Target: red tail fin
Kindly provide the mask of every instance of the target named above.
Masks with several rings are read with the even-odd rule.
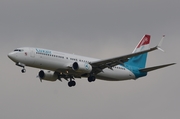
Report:
[[[143,37],[135,48],[133,52],[134,54],[134,52],[138,52],[143,50],[147,50],[149,47],[150,41],[150,37],[152,36],[148,35],[144,35]],[[142,46],[143,46],[143,47],[142,48]]]

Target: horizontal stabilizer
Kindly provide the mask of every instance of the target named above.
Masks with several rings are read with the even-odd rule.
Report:
[[[139,71],[145,72],[149,72],[155,70],[169,66],[176,64],[177,63],[170,63],[172,64],[168,64],[156,66],[147,68],[140,69]]]

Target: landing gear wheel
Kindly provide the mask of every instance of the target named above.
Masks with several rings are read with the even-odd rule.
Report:
[[[76,82],[74,81],[72,81],[73,86],[77,85],[76,84]]]
[[[96,79],[96,77],[94,76],[89,76],[88,79],[89,82],[94,82]]]
[[[72,87],[71,82],[68,82],[68,86],[71,87]]]
[[[69,81],[68,84],[69,87],[75,86],[76,84],[76,82],[74,81]]]
[[[22,69],[21,72],[24,73],[26,72],[26,69]]]

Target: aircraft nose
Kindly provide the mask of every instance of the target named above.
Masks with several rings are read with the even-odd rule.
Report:
[[[8,54],[8,57],[12,60],[14,61],[16,57],[15,53],[13,52],[12,52]]]

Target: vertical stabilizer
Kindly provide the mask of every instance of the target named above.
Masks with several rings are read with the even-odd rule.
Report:
[[[145,50],[149,49],[150,39],[150,35],[144,35],[143,37],[133,51],[133,53]]]
[[[125,64],[133,67],[144,68],[145,68],[147,57],[147,53],[146,53],[136,56],[133,57],[128,60]],[[149,49],[150,39],[150,35],[144,35],[144,36],[140,41],[133,51],[133,53],[139,52],[144,50],[148,50]]]

